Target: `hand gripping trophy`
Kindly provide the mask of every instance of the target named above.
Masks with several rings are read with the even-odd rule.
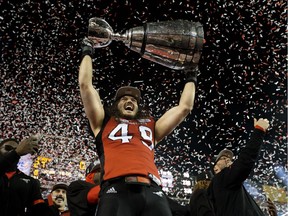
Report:
[[[117,41],[121,41],[132,50],[140,54],[144,58],[172,69],[179,70],[185,70],[198,65],[201,56],[204,39],[204,33],[203,26],[198,22],[194,22],[183,20],[166,21],[146,23],[142,26],[131,28],[127,30],[122,34],[118,33],[114,33],[110,25],[105,20],[95,17],[89,19],[88,34],[88,38],[94,42],[94,48],[99,48],[108,46],[113,40]]]

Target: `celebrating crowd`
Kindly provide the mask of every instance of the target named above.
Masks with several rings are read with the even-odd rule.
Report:
[[[285,10],[286,2],[282,1],[270,0],[258,2],[237,1],[223,2],[218,0],[213,2],[192,1],[165,1],[160,4],[155,1],[145,0],[140,3],[125,1],[61,1],[51,0],[36,2],[23,0],[16,3],[12,1],[1,2],[0,22],[1,34],[1,121],[1,139],[14,138],[21,140],[33,134],[43,134],[36,154],[53,160],[46,166],[56,172],[60,170],[68,175],[57,175],[40,172],[38,178],[43,188],[50,188],[59,181],[69,183],[84,176],[84,169],[78,169],[79,163],[84,160],[87,164],[96,156],[96,146],[93,134],[83,107],[78,84],[78,73],[81,60],[81,41],[86,36],[89,18],[97,16],[105,19],[117,33],[150,21],[182,19],[202,22],[204,28],[206,41],[200,62],[193,110],[174,131],[155,146],[155,164],[158,168],[180,173],[188,172],[196,175],[210,168],[215,156],[224,148],[229,148],[236,154],[244,147],[252,132],[253,126],[253,118],[269,118],[270,126],[250,179],[260,184],[277,185],[285,188],[285,180],[275,176],[274,166],[287,166],[286,146],[287,138],[286,117],[287,113],[286,92],[286,36],[285,32],[286,16]],[[141,101],[153,114],[156,119],[160,118],[164,110],[168,110],[178,103],[185,82],[183,73],[163,67],[142,58],[119,42],[114,41],[106,48],[96,49],[93,58],[93,84],[98,90],[104,106],[109,106],[113,103],[116,90],[122,86],[134,86],[141,90]]]

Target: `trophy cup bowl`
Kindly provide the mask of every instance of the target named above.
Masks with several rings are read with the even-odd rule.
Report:
[[[122,34],[118,33],[114,33],[110,25],[103,19],[95,17],[89,20],[88,33],[88,38],[94,42],[94,47],[97,48],[108,46],[112,40],[124,42],[123,43],[132,50],[140,54],[144,58],[151,61],[172,69],[179,70],[188,69],[194,67],[198,64],[201,57],[202,49],[204,42],[204,32],[202,24],[198,22],[193,22],[185,20],[176,20],[146,23],[142,26],[133,27],[127,30]]]
[[[88,38],[93,41],[94,45],[94,48],[100,48],[108,46],[111,43],[112,39],[113,30],[109,24],[104,20],[96,17],[94,18],[89,19],[88,32]]]

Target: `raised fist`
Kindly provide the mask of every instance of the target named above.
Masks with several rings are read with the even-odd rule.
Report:
[[[264,119],[262,118],[258,119],[258,120],[254,118],[254,127],[258,126],[261,127],[265,132],[269,127],[269,121],[268,119]]]
[[[25,155],[29,153],[33,154],[38,152],[39,146],[39,141],[40,141],[42,137],[39,135],[33,135],[25,139],[21,140],[21,141],[18,145],[15,151],[20,156]]]
[[[84,58],[84,56],[88,55],[92,58],[93,58],[94,52],[94,50],[93,45],[94,45],[92,40],[91,40],[86,37],[82,40],[81,45],[81,49],[82,51],[81,58]]]
[[[195,86],[197,85],[197,76],[199,72],[199,70],[198,65],[193,65],[191,68],[187,69],[184,70],[186,81],[185,79],[186,84],[188,82],[194,82]]]

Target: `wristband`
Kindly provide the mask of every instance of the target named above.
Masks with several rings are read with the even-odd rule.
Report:
[[[197,85],[197,71],[196,69],[192,69],[194,70],[185,71],[185,76],[186,78],[185,83],[192,82],[194,82],[195,85]]]
[[[82,52],[81,59],[82,59],[87,55],[89,55],[92,59],[93,57],[94,52],[93,47],[88,46],[84,46],[83,48],[82,46]]]
[[[82,41],[81,46],[82,51],[81,58],[82,59],[85,57],[83,56],[89,55],[92,59],[94,54],[93,41],[89,40],[88,38],[84,38]]]
[[[258,125],[256,125],[255,128],[260,130],[264,132],[266,132],[266,130],[260,126]]]

